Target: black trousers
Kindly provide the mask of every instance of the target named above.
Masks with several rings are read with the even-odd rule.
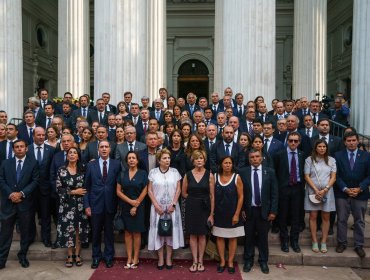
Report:
[[[286,187],[280,190],[279,195],[279,220],[280,234],[280,238],[282,242],[288,242],[290,236],[290,240],[298,242],[300,229],[302,202],[303,183],[299,183],[298,184],[291,186]],[[291,224],[290,234],[288,232],[288,220],[290,216],[290,226]]]
[[[20,243],[20,249],[18,253],[18,258],[22,258],[26,257],[28,251],[29,245],[29,238],[31,223],[31,217],[34,213],[33,211],[25,212],[21,212],[17,211],[17,212],[6,218],[1,221],[0,242],[0,263],[5,263],[7,259],[11,246],[14,228],[17,219],[18,219],[21,238]]]
[[[39,219],[41,219],[41,237],[43,241],[47,241],[50,240],[51,236],[51,199],[50,194],[43,194],[40,192],[37,199],[39,206]]]
[[[103,258],[106,260],[112,260],[114,256],[114,246],[113,221],[115,214],[113,213],[104,213],[98,214],[91,214],[92,236],[92,258],[99,259]],[[104,252],[102,255],[101,246],[101,236],[104,229]]]
[[[268,234],[270,227],[270,222],[262,218],[261,213],[261,207],[252,207],[251,218],[246,220],[245,225],[245,231],[244,254],[244,259],[245,263],[254,263],[255,248],[256,244],[258,249],[259,253],[258,263],[267,263],[269,254],[268,241]]]

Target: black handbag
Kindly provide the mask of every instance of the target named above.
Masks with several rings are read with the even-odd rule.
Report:
[[[172,236],[172,233],[173,227],[171,215],[169,215],[166,211],[165,214],[161,217],[160,218],[158,222],[158,235],[164,237],[168,236]]]
[[[117,231],[123,231],[125,229],[124,222],[122,216],[122,210],[120,206],[119,206],[113,221],[114,229]]]

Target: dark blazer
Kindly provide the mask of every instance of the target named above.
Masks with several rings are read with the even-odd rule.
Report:
[[[85,178],[85,183],[84,185],[87,191],[84,197],[84,208],[91,208],[91,214],[112,213],[116,212],[117,199],[116,192],[117,179],[121,171],[121,165],[119,161],[113,159],[109,159],[109,165],[107,177],[106,181],[103,180],[102,173],[99,164],[99,160],[92,161],[88,163]]]
[[[95,141],[89,142],[87,146],[83,155],[82,161],[85,163],[87,163],[93,159],[97,159],[99,158],[98,149],[98,142],[97,140]],[[112,142],[110,142],[111,151],[110,153],[110,157],[113,158],[114,158],[116,150],[116,143]]]
[[[278,211],[278,187],[277,180],[275,175],[275,171],[271,168],[266,167],[262,166],[262,170],[261,209],[261,215],[263,219],[267,220],[269,214],[271,213],[276,215]],[[251,172],[252,168],[251,166],[240,169],[240,176],[243,183],[244,201],[243,205],[243,209],[246,213],[247,219],[251,219],[252,208],[252,183]]]
[[[18,139],[21,139],[27,142],[28,146],[29,145],[33,143],[33,136],[29,136],[29,128],[25,125],[27,124],[23,124],[18,126]]]
[[[106,112],[105,110],[103,120],[101,123],[99,117],[100,112],[93,110],[87,116],[87,120],[90,126],[91,126],[93,122],[98,122],[103,125],[108,126],[108,116],[109,112]]]
[[[116,106],[112,105],[113,104],[110,104],[106,105],[106,108],[109,107],[109,111],[108,112],[115,114],[117,113],[117,109]]]
[[[72,122],[71,120],[72,127],[75,131],[76,129],[77,118],[83,115],[82,112],[82,108],[79,108],[75,110],[72,113]],[[87,107],[86,110],[86,117],[94,111],[95,111],[95,110],[89,107]]]
[[[139,169],[145,170],[148,174],[150,170],[149,169],[148,150],[146,147],[145,149],[138,151],[139,155],[139,160],[140,158],[139,165]],[[156,167],[158,167],[158,163],[156,160]]]
[[[275,138],[276,137],[273,137],[270,144],[268,149],[267,152],[271,157],[279,151],[284,149],[285,148],[283,143]]]
[[[257,119],[263,122],[269,121],[273,123],[274,123],[274,121],[273,116],[272,116],[267,113],[265,113],[265,117],[264,121],[263,118],[261,114],[259,113],[256,114],[256,119]]]
[[[214,144],[210,152],[210,168],[213,173],[216,173],[218,170],[218,166],[220,163],[221,159],[225,157],[225,151],[224,144],[222,140],[221,140]],[[234,142],[233,145],[231,152],[231,155],[234,161],[234,166],[236,171],[239,172],[239,170],[245,166],[245,160],[246,158],[242,148],[239,144]]]
[[[46,144],[44,144],[44,151],[42,161],[40,165],[39,163],[39,169],[40,171],[38,184],[40,192],[45,195],[50,194],[51,192],[50,172],[44,172],[50,170],[51,165],[55,151],[55,148]],[[33,159],[37,161],[35,157],[34,148],[34,144],[33,144],[28,147],[27,156],[28,157]]]
[[[289,169],[288,154],[287,149],[284,149],[275,154],[273,158],[275,168],[276,176],[278,181],[279,189],[279,193],[282,194],[284,193],[284,189],[288,187],[289,185],[289,178],[290,174]],[[298,153],[298,162],[300,181],[302,184],[304,181],[304,169],[305,157],[303,152],[297,149]]]
[[[312,146],[310,138],[305,134],[301,133],[302,132],[297,131],[301,136],[301,142],[299,146],[298,145],[298,149],[304,152],[305,156],[306,157],[310,156],[312,152]],[[286,146],[286,142],[285,141],[287,137],[287,131],[283,132],[285,133],[275,135],[274,137],[281,142]]]
[[[137,123],[135,127],[136,129],[136,136],[137,134],[136,140],[139,141],[140,141],[141,137],[144,135],[145,135],[143,127],[143,122],[141,118],[140,118]],[[149,119],[147,122],[147,126],[146,130],[148,133],[149,129]]]
[[[6,218],[14,214],[18,211],[28,211],[32,210],[33,206],[33,193],[38,184],[39,176],[39,169],[37,161],[31,158],[26,156],[21,172],[20,180],[17,184],[16,177],[16,158],[7,159],[2,162],[0,169],[1,202],[1,211],[0,211],[2,218]],[[22,198],[22,202],[18,203],[13,203],[9,198],[10,194],[14,192],[20,192],[21,190],[24,194],[26,198]]]
[[[7,154],[6,152],[7,142],[8,140],[7,139],[5,140],[0,142],[0,165],[1,163],[1,162],[7,158]]]
[[[182,108],[182,111],[188,111],[191,117],[192,117],[192,115],[190,110],[190,106],[187,102]],[[198,106],[200,105],[194,104],[193,114],[195,111],[201,110],[202,109]]]
[[[163,125],[164,123],[164,112],[162,109],[160,115],[159,121],[158,119],[160,125]],[[157,119],[156,116],[156,110],[152,110],[154,111],[150,111],[150,117],[153,118]]]
[[[303,126],[303,128],[301,128],[298,130],[301,135],[303,135],[303,134],[310,138],[312,142],[312,138],[318,135],[319,133],[317,129],[318,128],[313,127],[309,129],[313,132],[311,132],[311,138],[307,133],[307,128]]]
[[[116,142],[116,129],[112,129],[109,127],[107,127],[108,133],[108,141],[112,142]]]
[[[60,103],[55,103],[54,106],[55,111],[54,112],[55,115],[59,115],[57,114],[62,115],[63,113],[63,104],[62,102]],[[71,104],[71,111],[73,111],[79,108],[74,104]]]
[[[329,136],[328,146],[329,150],[329,155],[333,157],[335,156],[335,153],[346,148],[341,138],[336,136],[331,135],[327,135]],[[320,137],[319,135],[315,135],[317,136],[311,138],[312,143],[312,147],[314,147],[314,145],[315,141],[319,139]]]
[[[234,98],[231,99],[232,105],[234,108],[235,106],[236,108],[237,104]],[[223,99],[222,98],[219,100],[219,104],[223,107],[224,107]]]
[[[347,152],[347,148],[336,153],[335,156],[337,167],[337,176],[334,190],[336,197],[344,198],[348,198],[348,194],[344,193],[344,188],[361,187],[362,192],[355,198],[361,200],[365,200],[369,199],[370,172],[370,155],[368,152],[364,151],[358,149],[353,170],[351,170]]]
[[[50,181],[53,195],[57,195],[56,190],[56,186],[57,172],[60,167],[65,165],[64,156],[65,151],[62,151],[55,153],[52,160],[50,168]]]
[[[216,110],[213,110],[213,105],[214,105],[213,103],[209,105],[208,107],[212,109],[213,115],[212,114],[212,119],[216,120],[217,119],[217,115],[219,112],[223,112],[224,111],[220,109],[224,109],[220,107],[220,103],[219,102]]]

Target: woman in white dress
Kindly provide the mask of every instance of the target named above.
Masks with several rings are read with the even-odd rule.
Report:
[[[158,250],[158,262],[157,269],[162,270],[166,264],[166,269],[172,269],[172,250],[184,246],[183,234],[180,209],[178,201],[181,192],[180,185],[181,176],[176,169],[170,167],[170,158],[171,154],[169,150],[165,148],[157,153],[157,159],[159,163],[159,167],[151,170],[149,174],[148,194],[152,202],[150,213],[150,225],[148,243],[148,250]],[[172,220],[172,236],[164,237],[158,235],[158,223],[160,218],[165,212],[170,213]],[[164,247],[166,247],[166,263],[164,260]]]
[[[317,221],[318,211],[321,210],[322,224],[322,235],[320,252],[325,253],[327,252],[326,242],[328,235],[330,221],[330,212],[336,210],[335,205],[335,200],[333,186],[336,180],[336,163],[335,159],[329,156],[328,146],[325,140],[320,140],[320,139],[315,142],[312,155],[306,159],[304,169],[305,179],[307,183],[306,187],[305,204],[305,210],[310,212],[310,216],[309,218],[312,241],[312,251],[316,253],[319,252],[319,248],[317,238]],[[322,202],[315,204],[309,199],[309,195],[315,195],[316,198]]]

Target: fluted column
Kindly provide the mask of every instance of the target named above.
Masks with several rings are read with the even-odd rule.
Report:
[[[94,80],[94,97],[101,96],[102,92],[109,92],[111,95],[111,102],[114,104],[123,99],[123,93],[130,90],[133,94],[133,101],[140,101],[140,96],[148,95],[147,63],[148,59],[147,42],[147,0],[128,0],[124,1],[118,0],[95,0],[95,37]]]
[[[224,88],[230,86],[234,92],[242,92],[247,100],[253,99],[258,95],[264,96],[267,104],[270,104],[272,99],[275,98],[275,25],[275,17],[276,11],[275,0],[216,0],[215,9],[215,72],[214,85],[215,91],[222,92]]]
[[[351,122],[358,132],[366,135],[370,135],[370,127],[368,113],[367,113],[370,107],[370,100],[369,96],[370,88],[370,12],[370,2],[366,0],[354,0],[353,15],[353,30],[352,53],[352,73],[351,106]]]
[[[293,98],[298,98],[306,95],[310,99],[316,99],[315,94],[320,92],[320,97],[326,94],[326,84],[327,70],[326,63],[327,41],[327,0],[294,0],[294,25],[293,48]]]
[[[58,3],[58,95],[63,96],[64,92],[68,91],[72,93],[74,97],[78,97],[82,95],[90,92],[90,64],[89,23],[89,0],[59,0]]]
[[[166,0],[152,0],[148,2],[148,49],[148,65],[147,70],[148,86],[148,90],[146,95],[149,96],[151,101],[160,96],[159,95],[158,89],[162,87],[166,87],[166,44]]]
[[[23,106],[23,67],[22,44],[22,0],[0,0],[0,110],[5,110],[8,115],[8,120],[14,117],[18,118],[22,118]]]

